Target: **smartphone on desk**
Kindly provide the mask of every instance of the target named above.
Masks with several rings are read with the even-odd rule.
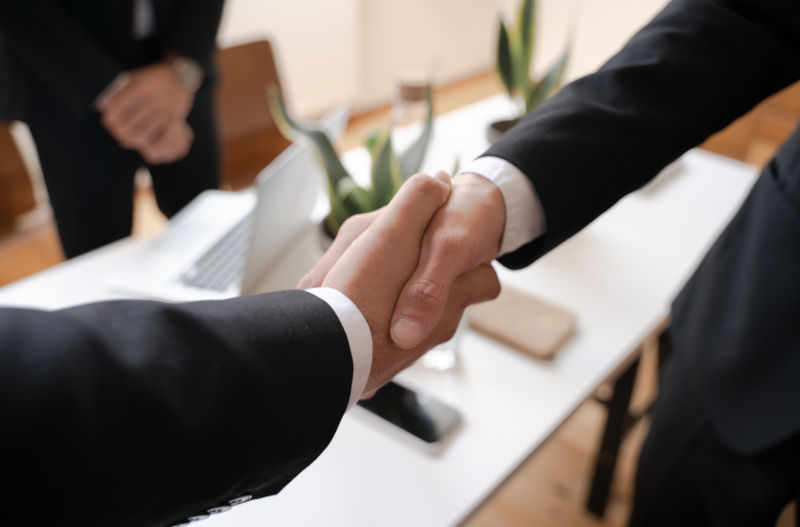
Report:
[[[455,431],[461,421],[461,415],[458,410],[427,395],[415,391],[395,382],[391,381],[377,391],[372,398],[359,401],[358,405],[381,424],[396,432],[403,438],[431,453],[438,453],[447,440]]]

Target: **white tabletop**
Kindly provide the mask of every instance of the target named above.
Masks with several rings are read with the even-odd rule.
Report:
[[[330,447],[277,496],[245,504],[205,521],[208,526],[319,525],[364,526],[442,526],[460,523],[547,439],[580,404],[634,352],[644,338],[664,321],[671,301],[744,198],[755,179],[756,170],[751,166],[700,151],[692,151],[648,186],[626,198],[577,235],[523,271],[512,272],[498,267],[501,280],[565,307],[577,314],[577,332],[551,363],[538,362],[471,331],[462,339],[460,367],[451,372],[436,372],[417,365],[400,375],[405,383],[421,389],[460,409],[465,423],[441,455],[434,457],[410,446],[353,413],[346,415]],[[114,296],[100,286],[98,278],[137,249],[138,240],[127,239],[0,289],[0,303],[54,308]],[[509,108],[504,98],[495,97],[437,119],[430,167],[451,168],[456,146],[463,163],[485,150],[484,125]],[[350,162],[357,165],[360,154],[352,154]]]

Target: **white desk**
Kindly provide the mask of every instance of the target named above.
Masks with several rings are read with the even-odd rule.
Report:
[[[433,457],[405,445],[354,415],[346,415],[333,441],[320,458],[276,496],[246,504],[206,521],[207,526],[320,525],[363,526],[444,526],[461,522],[543,443],[600,384],[631,357],[643,339],[664,321],[671,301],[755,181],[755,168],[697,150],[686,155],[675,170],[668,171],[642,190],[626,198],[579,234],[522,272],[500,271],[501,280],[567,307],[579,315],[577,332],[552,363],[539,363],[470,331],[463,340],[461,368],[444,374],[416,366],[400,375],[404,382],[420,388],[459,408],[465,416],[464,426],[441,456]],[[129,238],[1,289],[0,303],[53,308],[112,296],[96,280],[135,249],[138,241]],[[451,167],[455,144],[464,162],[484,150],[484,126],[507,107],[502,98],[493,98],[438,119],[433,149],[435,166]]]

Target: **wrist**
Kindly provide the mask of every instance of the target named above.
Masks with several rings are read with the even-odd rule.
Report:
[[[492,181],[486,177],[474,172],[460,172],[453,178],[453,184],[468,185],[477,189],[487,194],[487,196],[494,196],[495,199],[499,199],[502,203],[502,195],[499,190],[497,185]]]
[[[508,254],[539,237],[546,232],[546,220],[543,207],[536,190],[530,179],[517,167],[505,159],[491,156],[480,157],[468,164],[463,172],[482,176],[497,186],[503,197],[505,208],[503,238],[499,255]]]
[[[453,180],[453,193],[469,194],[469,202],[480,208],[476,210],[479,214],[486,233],[496,244],[496,251],[491,257],[496,257],[502,245],[505,230],[507,209],[504,196],[497,184],[491,180],[477,173],[461,172]]]
[[[371,331],[363,315],[359,309],[347,295],[335,289],[327,287],[320,287],[306,290],[328,304],[338,318],[347,339],[353,363],[353,374],[348,408],[352,407],[361,397],[365,391],[369,380],[373,359],[373,341]]]

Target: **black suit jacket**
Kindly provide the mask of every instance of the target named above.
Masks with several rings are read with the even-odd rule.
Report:
[[[3,0],[0,4],[0,117],[25,120],[27,109],[38,97],[55,95],[67,106],[78,114],[90,113],[95,99],[119,73],[163,59],[166,52],[173,52],[193,58],[210,73],[217,28],[221,14],[223,0],[153,0],[155,33],[145,41],[136,40],[133,35],[133,0],[112,1],[102,0]]]
[[[627,193],[641,186],[678,156],[753,107],[759,101],[800,78],[800,3],[794,0],[675,0],[629,41],[621,51],[595,73],[572,83],[526,118],[486,153],[509,160],[531,178],[542,202],[547,221],[547,234],[502,259],[503,263],[515,269],[528,264],[575,233]],[[800,430],[800,227],[800,135],[795,133],[761,176],[750,197],[673,306],[673,331],[678,351],[690,355],[692,381],[714,424],[730,444],[743,452],[761,448]]]
[[[317,457],[332,438],[349,400],[353,367],[347,339],[335,313],[325,302],[304,291],[287,291],[226,301],[171,304],[146,301],[121,301],[98,303],[52,312],[18,309],[0,309],[0,481],[4,525],[117,525],[144,526],[176,523],[243,495],[258,497],[274,494]]]

